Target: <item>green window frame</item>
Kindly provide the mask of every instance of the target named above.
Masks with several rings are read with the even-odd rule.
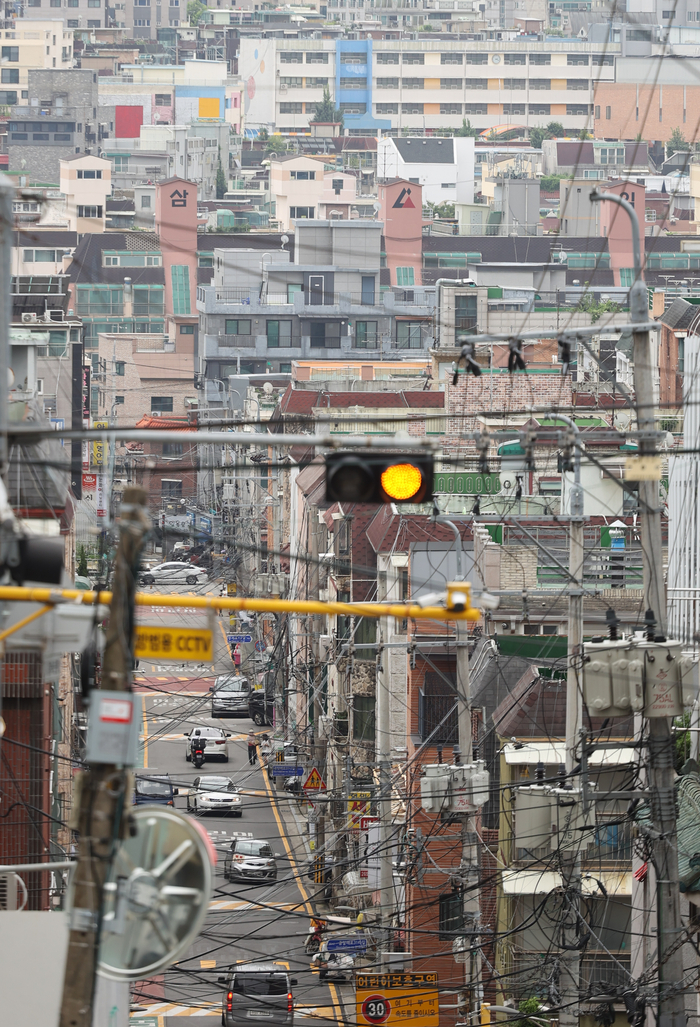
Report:
[[[77,285],[77,314],[123,316],[123,286],[119,285],[112,286],[102,285]]]
[[[371,349],[376,348],[378,336],[378,321],[357,321],[355,325],[355,344],[356,348],[360,348]]]
[[[620,268],[620,286],[630,288],[634,282],[634,268]]]
[[[173,303],[173,313],[176,315],[191,315],[189,265],[171,265],[171,279]]]
[[[413,286],[415,283],[414,269],[412,265],[411,267],[396,267],[396,281],[398,286]]]
[[[164,314],[164,287],[160,285],[135,285],[133,288],[133,311],[135,317],[141,316],[158,315]]]
[[[115,376],[125,376],[125,367],[126,365],[124,361],[115,361]]]
[[[252,323],[250,319],[225,319],[225,335],[251,335],[251,327]]]

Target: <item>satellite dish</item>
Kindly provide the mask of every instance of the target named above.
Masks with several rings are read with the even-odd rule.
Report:
[[[269,396],[273,391],[273,386],[268,380],[263,385],[263,390],[264,394]]]
[[[212,891],[212,868],[216,861],[216,854],[207,835],[197,823],[179,812],[154,805],[144,805],[131,811],[134,835],[119,844],[105,888],[102,915],[102,931],[99,958],[99,974],[110,979],[121,981],[141,980],[161,972],[187,950],[198,934],[207,914]]]

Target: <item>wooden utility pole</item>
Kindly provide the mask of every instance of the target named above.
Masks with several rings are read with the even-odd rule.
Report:
[[[74,824],[79,833],[79,857],[74,879],[73,900],[60,1022],[60,1027],[91,1027],[93,1002],[100,935],[103,890],[117,841],[123,836],[130,802],[127,767],[95,763],[76,779]],[[146,508],[148,493],[141,488],[131,487],[124,490],[120,518],[120,539],[115,564],[111,608],[103,660],[101,688],[111,691],[131,692],[133,654],[134,599],[138,567],[142,546],[151,524]]]

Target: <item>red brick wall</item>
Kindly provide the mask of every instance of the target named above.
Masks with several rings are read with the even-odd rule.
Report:
[[[643,85],[601,82],[595,88],[595,113],[601,115],[594,120],[594,138],[634,140],[640,132],[648,140],[669,141],[674,128],[680,128],[689,139],[694,133],[700,99],[700,86]],[[610,107],[610,119],[605,115]]]
[[[673,330],[662,324],[659,351],[660,387],[659,403],[662,414],[666,412],[671,416],[676,408],[682,405],[683,375],[678,373],[679,341],[676,337]]]

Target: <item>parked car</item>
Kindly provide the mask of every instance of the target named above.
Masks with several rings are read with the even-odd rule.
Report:
[[[169,775],[137,776],[135,778],[134,786],[133,805],[152,803],[174,806],[174,797],[178,795],[178,789],[172,786]]]
[[[234,838],[229,851],[226,855],[224,865],[224,876],[231,881],[276,881],[277,877],[276,856],[273,852],[269,842],[261,840]]]
[[[240,790],[229,777],[210,775],[203,775],[194,779],[191,790],[187,798],[187,812],[202,813],[213,812],[218,814],[229,813],[235,816],[241,817],[243,811]]]
[[[191,762],[191,743],[194,738],[203,740],[205,761],[213,758],[228,762],[229,756],[227,740],[230,736],[230,732],[225,732],[220,728],[198,727],[189,732],[184,733],[184,737],[188,740],[186,744],[186,760]]]
[[[218,982],[226,987],[222,1005],[222,1024],[227,1027],[239,1024],[249,1024],[251,1019],[268,1020],[284,1027],[292,1027],[294,1020],[294,1002],[292,988],[298,981],[291,976],[284,965],[272,962],[237,964],[232,973],[218,977]]]
[[[248,715],[254,722],[258,726],[272,725],[273,721],[274,701],[273,695],[264,688],[255,689],[249,693],[248,702]]]
[[[208,574],[203,568],[179,561],[173,561],[156,565],[147,571],[141,572],[141,584],[146,585],[165,585],[186,583],[192,585],[205,583],[208,579]]]
[[[235,716],[248,716],[248,703],[250,692],[250,684],[246,676],[228,674],[217,677],[211,689],[212,701],[212,717]]]

